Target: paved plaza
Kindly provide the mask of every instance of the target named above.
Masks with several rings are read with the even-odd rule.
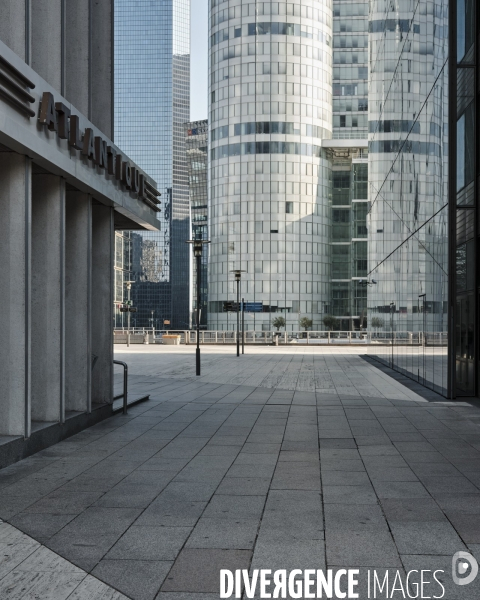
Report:
[[[449,402],[432,395],[425,397],[361,357],[362,348],[250,347],[237,359],[234,346],[202,348],[202,377],[195,377],[194,347],[116,346],[116,358],[130,364],[130,396],[150,394],[150,400],[129,408],[128,416],[118,415],[0,472],[0,599],[72,600],[213,600],[219,598],[219,569],[359,569],[359,598],[368,599],[367,570],[392,577],[414,570],[438,570],[447,600],[479,598],[480,578],[468,586],[453,585],[451,574],[452,555],[463,549],[480,559],[480,407],[472,402]],[[441,588],[430,583],[423,596],[440,596]],[[377,592],[377,598],[405,598],[399,591],[388,596]],[[410,593],[420,579],[419,573],[410,577]],[[122,387],[119,369],[115,385]]]

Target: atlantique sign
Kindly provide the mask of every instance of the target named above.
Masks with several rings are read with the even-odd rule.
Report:
[[[98,167],[122,183],[124,187],[146,203],[157,212],[160,212],[157,197],[161,195],[149,184],[144,175],[136,166],[132,165],[128,159],[105,139],[102,135],[95,135],[92,127],[87,127],[81,130],[79,116],[71,113],[70,109],[62,102],[55,102],[53,94],[49,92],[44,92],[40,104],[39,122],[50,130],[55,132],[59,138],[67,140],[70,147],[80,151],[83,156],[87,158],[92,168]]]

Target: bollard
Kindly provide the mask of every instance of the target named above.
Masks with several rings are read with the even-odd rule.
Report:
[[[144,344],[147,345],[149,344],[148,333],[149,332],[145,332],[144,335]]]

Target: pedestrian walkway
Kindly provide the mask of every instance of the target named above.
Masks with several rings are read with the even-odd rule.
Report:
[[[444,598],[474,600],[480,593],[479,578],[468,586],[455,586],[451,578],[452,554],[463,549],[480,558],[480,409],[469,402],[428,401],[361,358],[358,353],[303,347],[290,352],[267,348],[249,349],[249,354],[239,358],[215,349],[202,349],[202,377],[195,378],[193,349],[124,349],[117,357],[128,362],[134,388],[150,394],[150,400],[129,409],[129,416],[118,415],[0,472],[0,516],[13,536],[18,529],[34,540],[24,542],[54,554],[71,564],[72,581],[103,582],[108,588],[80,598],[115,598],[112,589],[134,600],[211,600],[219,598],[220,569],[360,569],[359,598],[368,598],[366,571],[374,568],[380,576],[424,569],[445,571],[438,576],[447,590]],[[22,594],[37,566],[0,557],[0,598],[76,599],[74,584],[43,586],[43,595]],[[427,587],[424,595],[439,595],[440,587]],[[2,585],[8,585],[10,596],[2,595]],[[412,587],[417,581],[419,573],[409,579]],[[3,554],[8,543],[0,539]]]

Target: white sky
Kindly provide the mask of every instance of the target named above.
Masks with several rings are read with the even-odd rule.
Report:
[[[190,113],[192,121],[205,119],[208,118],[208,0],[191,0],[191,104]]]

